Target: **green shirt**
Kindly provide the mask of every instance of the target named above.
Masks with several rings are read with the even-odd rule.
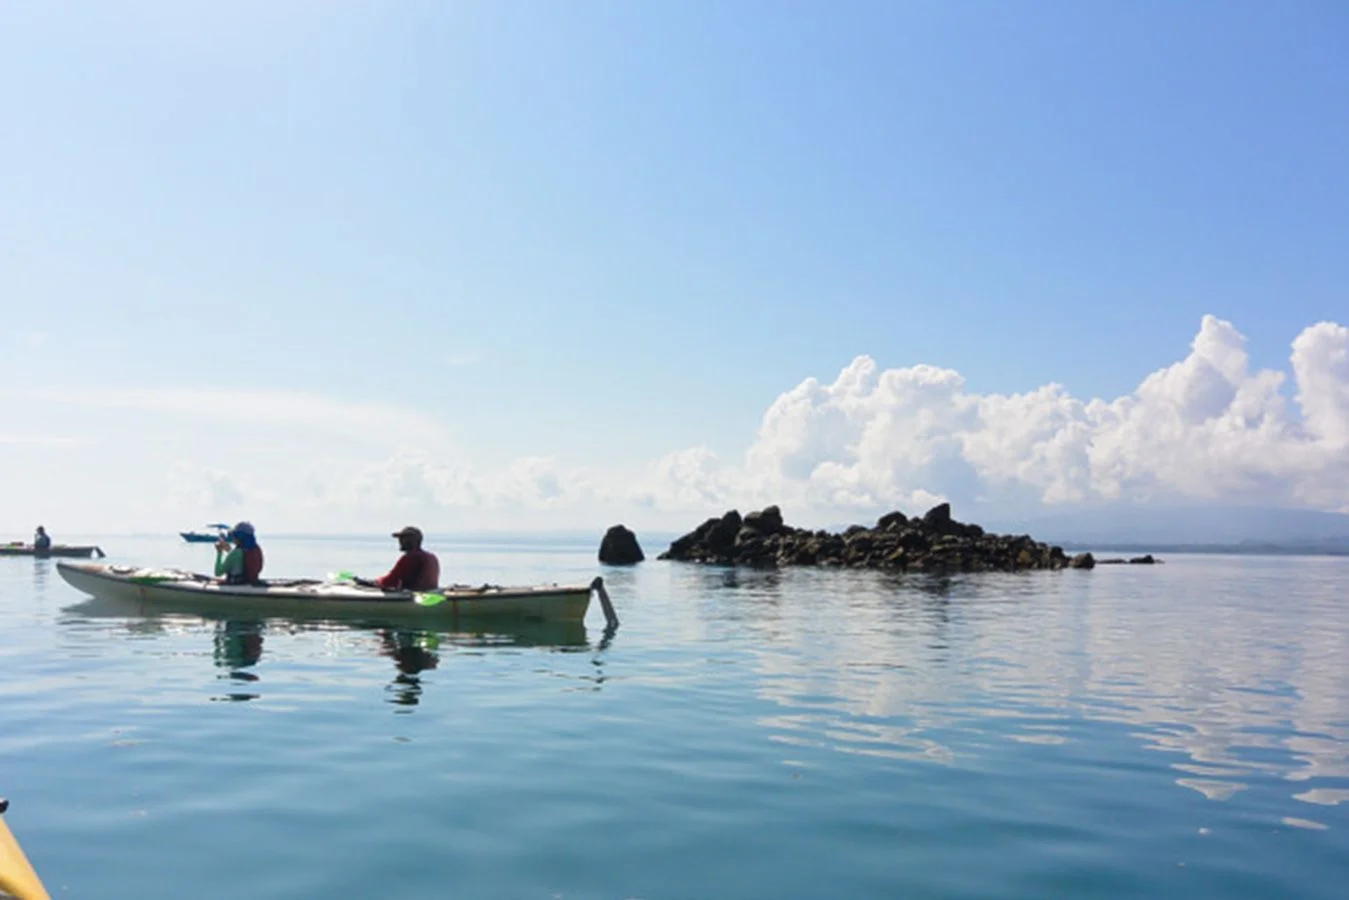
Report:
[[[215,576],[239,579],[243,579],[244,571],[244,556],[242,547],[236,546],[226,554],[217,548],[217,556],[215,566]]]

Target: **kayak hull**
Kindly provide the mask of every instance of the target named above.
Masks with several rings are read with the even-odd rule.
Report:
[[[203,576],[172,570],[153,570],[93,563],[62,563],[57,564],[58,573],[73,587],[96,598],[135,605],[145,611],[159,610],[231,615],[332,618],[389,619],[444,622],[465,619],[506,619],[567,622],[583,622],[598,578],[589,585],[469,589],[444,589],[445,600],[434,605],[422,605],[410,591],[391,592],[343,583],[309,581],[275,582],[262,586],[224,585]]]
[[[101,557],[105,555],[99,546],[54,545],[45,551],[38,551],[31,545],[11,545],[0,545],[0,556],[23,556],[43,558],[89,558],[97,555]]]

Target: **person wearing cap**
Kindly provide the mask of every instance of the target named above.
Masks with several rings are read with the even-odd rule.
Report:
[[[46,532],[44,526],[40,525],[36,529],[33,544],[34,550],[38,553],[45,553],[51,550],[51,538]]]
[[[402,554],[388,573],[375,581],[378,586],[387,590],[429,591],[438,587],[440,575],[439,561],[434,554],[422,549],[423,535],[420,529],[414,526],[408,526],[392,534],[398,541]]]
[[[225,584],[246,585],[259,585],[264,561],[263,552],[257,541],[253,526],[247,522],[240,522],[216,543],[215,577],[222,578]]]

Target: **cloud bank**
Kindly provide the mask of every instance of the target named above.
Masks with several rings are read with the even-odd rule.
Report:
[[[1349,329],[1327,321],[1308,326],[1292,343],[1288,371],[1252,370],[1244,338],[1231,323],[1207,315],[1185,358],[1145,377],[1133,392],[1113,400],[1075,398],[1057,383],[1019,394],[976,393],[953,370],[925,364],[883,370],[871,357],[859,356],[827,382],[811,376],[784,392],[764,412],[754,442],[729,461],[700,446],[601,470],[541,455],[475,466],[447,427],[423,411],[282,391],[101,388],[29,392],[15,420],[52,423],[39,431],[0,434],[8,465],[0,474],[13,527],[41,519],[87,522],[92,527],[158,528],[238,516],[268,522],[271,530],[344,531],[415,521],[435,530],[589,528],[622,520],[638,528],[680,530],[708,515],[779,502],[793,523],[816,526],[863,520],[892,508],[916,513],[945,498],[956,504],[958,514],[978,521],[1110,504],[1244,504],[1349,512]]]
[[[1112,400],[1079,400],[1055,383],[1018,395],[970,393],[958,372],[929,365],[883,370],[868,356],[859,356],[828,385],[810,377],[780,396],[765,413],[756,439],[739,465],[723,465],[706,449],[672,453],[654,465],[642,501],[652,505],[692,506],[743,505],[775,501],[810,510],[843,512],[895,508],[917,509],[938,498],[1008,510],[1084,504],[1204,501],[1297,506],[1349,512],[1349,328],[1326,321],[1307,327],[1292,344],[1293,397],[1288,398],[1285,373],[1251,369],[1243,336],[1228,322],[1206,315],[1185,359],[1147,376],[1132,394]]]
[[[1056,383],[1022,394],[971,393],[959,372],[926,364],[882,370],[870,356],[858,356],[828,384],[811,376],[778,397],[764,413],[754,442],[739,460],[725,461],[703,446],[676,450],[624,478],[564,466],[551,459],[524,459],[497,471],[476,473],[411,454],[394,458],[363,473],[363,503],[390,497],[416,500],[416,508],[427,513],[439,506],[557,513],[600,509],[677,528],[726,508],[782,503],[793,521],[808,524],[838,522],[897,508],[916,513],[944,499],[962,508],[1011,515],[1113,503],[1156,504],[1214,503],[1300,507],[1349,512],[1349,328],[1326,321],[1307,327],[1292,344],[1291,373],[1251,369],[1245,338],[1227,321],[1206,315],[1185,359],[1146,376],[1132,393],[1112,400],[1075,398]]]

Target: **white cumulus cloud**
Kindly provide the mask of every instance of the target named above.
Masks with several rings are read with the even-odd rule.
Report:
[[[1302,507],[1349,512],[1349,328],[1327,321],[1308,326],[1292,343],[1288,371],[1252,369],[1244,338],[1231,323],[1207,315],[1184,359],[1145,376],[1133,391],[1111,400],[1077,398],[1057,383],[1014,394],[974,393],[956,370],[923,364],[887,369],[860,355],[829,381],[811,376],[785,391],[764,411],[754,442],[734,458],[722,458],[706,447],[681,448],[650,462],[632,458],[603,468],[541,454],[476,461],[458,447],[447,425],[423,411],[298,392],[121,388],[10,390],[16,421],[37,423],[38,431],[0,434],[0,485],[13,526],[54,514],[104,527],[161,527],[239,515],[285,530],[359,530],[377,523],[419,522],[430,528],[580,528],[626,519],[644,527],[680,527],[726,509],[781,504],[793,524],[831,525],[898,508],[914,514],[947,499],[968,519],[1033,513],[1045,506],[1203,502]]]
[[[1284,372],[1251,369],[1244,338],[1230,322],[1206,315],[1185,359],[1145,377],[1133,393],[1110,401],[1077,399],[1056,383],[1022,394],[970,393],[958,372],[928,365],[882,370],[871,357],[859,356],[828,385],[812,377],[783,394],[766,410],[756,439],[740,465],[723,465],[704,451],[679,451],[655,463],[648,481],[647,504],[666,507],[751,505],[771,501],[819,511],[918,509],[940,498],[1013,507],[1120,501],[1215,500],[1349,510],[1349,329],[1327,321],[1307,327],[1292,344],[1293,397],[1287,397]]]

